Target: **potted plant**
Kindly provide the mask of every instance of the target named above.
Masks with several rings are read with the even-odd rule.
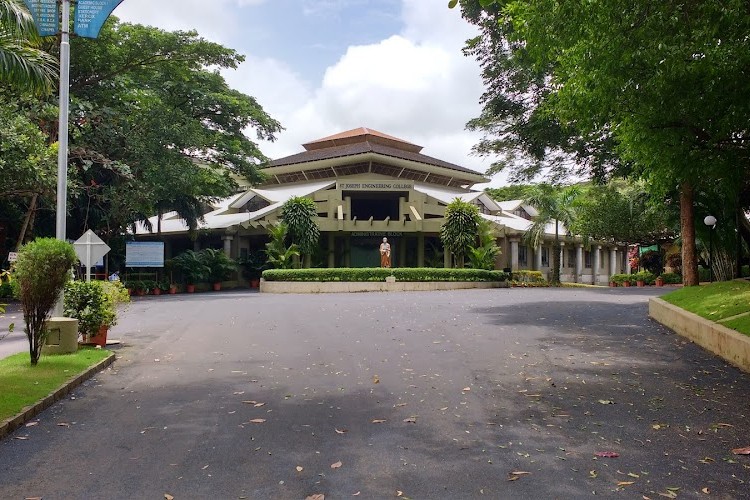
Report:
[[[195,284],[206,279],[208,275],[208,268],[203,261],[200,254],[191,250],[190,249],[172,259],[174,267],[180,271],[185,282],[187,294],[195,292]]]
[[[108,330],[117,323],[117,304],[129,301],[129,295],[120,281],[107,282],[95,281],[88,282],[80,281],[73,281],[66,284],[64,299],[64,315],[78,319],[78,330],[84,344],[106,345]]]
[[[264,252],[260,251],[248,252],[247,257],[238,260],[238,265],[242,271],[243,277],[249,281],[250,288],[259,288],[260,279],[263,271],[267,268],[267,265]]]
[[[199,257],[207,269],[207,273],[206,277],[213,286],[213,290],[217,291],[221,290],[221,282],[229,278],[236,269],[236,263],[225,254],[223,250],[207,248],[201,251]]]
[[[655,281],[655,285],[658,287],[663,287],[664,285],[664,278],[660,274],[656,279]]]

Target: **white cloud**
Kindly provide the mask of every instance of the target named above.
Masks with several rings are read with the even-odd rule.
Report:
[[[460,52],[466,40],[476,34],[472,26],[462,19],[458,11],[448,9],[446,0],[403,0],[401,16],[402,26],[401,32],[374,44],[348,47],[337,62],[326,69],[323,79],[318,82],[305,81],[293,68],[278,60],[251,56],[238,70],[223,73],[232,86],[257,98],[263,107],[286,128],[277,142],[261,144],[265,153],[276,158],[299,152],[304,142],[360,126],[370,127],[424,146],[423,153],[480,171],[485,171],[491,162],[471,155],[471,147],[480,140],[480,134],[464,131],[466,122],[480,114],[479,98],[484,90],[477,63]],[[226,13],[233,6],[258,4],[264,0],[161,0],[126,0],[115,13],[124,19],[155,25],[168,29],[197,29],[203,35],[221,42],[222,35],[239,28],[235,17]],[[342,0],[316,0],[317,6],[336,10]],[[308,0],[303,0],[302,6],[310,6]]]

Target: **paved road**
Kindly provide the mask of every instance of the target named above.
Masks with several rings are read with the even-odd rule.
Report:
[[[675,494],[682,498],[704,497],[703,488],[714,498],[750,498],[750,457],[731,456],[730,449],[750,445],[750,378],[646,319],[646,300],[659,291],[632,289],[513,289],[476,291],[293,296],[235,293],[166,297],[136,301],[112,334],[125,342],[113,367],[40,416],[39,422],[0,442],[0,498],[164,498],[165,492],[177,498],[301,499],[319,492],[330,498],[393,498],[400,492],[408,498],[578,498],[591,495],[636,498]],[[619,458],[597,458],[596,452],[617,452]]]
[[[19,303],[13,302],[5,305],[6,313],[0,317],[0,359],[12,354],[20,352],[28,352],[28,341],[23,331],[24,327],[23,314]],[[9,327],[10,323],[15,325],[14,331],[9,334]],[[0,303],[4,303],[1,298]]]

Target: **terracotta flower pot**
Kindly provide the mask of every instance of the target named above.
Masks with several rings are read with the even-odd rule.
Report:
[[[190,284],[186,285],[186,292],[189,293],[194,293],[195,291],[195,285],[193,284]]]
[[[623,283],[623,287],[630,287],[631,285],[630,281],[624,281]]]
[[[220,291],[221,289],[221,283],[219,282],[215,283],[213,283],[212,287],[214,291]]]
[[[640,287],[644,287],[645,285],[645,281],[641,280],[638,280],[637,282],[637,286]]]
[[[147,294],[147,290],[143,289],[137,289],[136,292],[137,296],[144,296]]]
[[[258,279],[251,279],[249,283],[250,288],[256,289],[259,288],[260,284],[260,280]]]
[[[83,341],[84,344],[89,345],[96,345],[101,347],[105,347],[107,342],[108,326],[106,325],[101,325],[98,332],[94,335],[85,335]]]
[[[613,281],[610,281],[609,284],[610,287],[617,287],[617,283]]]
[[[664,280],[661,278],[657,278],[655,282],[655,284],[657,287],[661,287],[664,286]]]
[[[176,294],[177,292],[177,287],[175,285],[171,285],[169,289],[169,294]]]
[[[161,295],[162,292],[160,288],[157,287],[152,290],[153,295]]]

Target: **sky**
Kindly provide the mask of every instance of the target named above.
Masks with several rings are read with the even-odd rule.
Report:
[[[246,56],[246,60],[238,69],[224,72],[224,76],[233,88],[255,97],[265,110],[285,127],[274,143],[261,142],[262,151],[271,158],[279,158],[302,151],[302,143],[361,126],[368,127],[423,146],[423,153],[482,172],[490,165],[491,159],[477,157],[470,152],[482,135],[465,130],[466,122],[480,114],[479,100],[483,90],[478,62],[461,54],[464,42],[478,33],[461,17],[459,11],[449,9],[445,0],[125,0],[113,13],[123,21],[149,25],[169,30],[196,29],[201,36],[234,49]],[[503,179],[493,178],[491,185],[504,185]]]

